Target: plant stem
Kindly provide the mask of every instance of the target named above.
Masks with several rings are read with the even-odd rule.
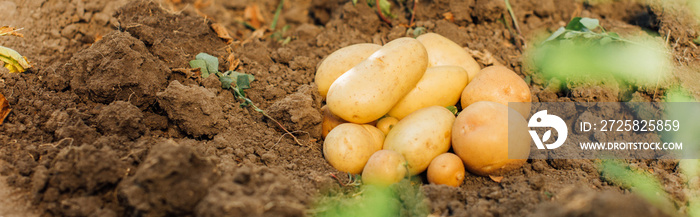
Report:
[[[377,11],[381,19],[385,22],[391,26],[391,21],[390,21],[386,18],[381,10],[380,2],[378,2],[382,0],[376,0],[376,3]]]
[[[511,5],[509,1],[510,0],[504,0],[508,11],[514,24],[515,29],[517,33],[516,40],[516,45],[518,45],[518,47],[522,49],[521,41],[518,40],[522,40],[522,44],[524,45],[525,40],[523,36],[516,17],[514,13]]]
[[[412,11],[411,18],[409,25],[409,27],[413,27],[415,23],[414,22],[418,0],[414,0],[413,3],[413,7]]]
[[[252,107],[255,111],[260,113],[267,118],[271,120],[277,124],[285,133],[289,134],[298,145],[303,146],[305,146],[298,140],[299,139],[295,136],[289,131],[278,121],[269,115],[263,110],[259,108],[248,98],[242,95],[242,93],[236,88],[232,88],[236,94],[236,98],[243,100]]]
[[[280,0],[280,3],[279,3],[275,13],[274,16],[272,23],[271,22],[270,30],[272,30],[274,31],[277,25],[279,17],[281,13],[283,6],[285,0]]]

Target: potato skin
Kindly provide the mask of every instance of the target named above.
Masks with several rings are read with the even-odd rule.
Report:
[[[519,103],[512,108],[517,111],[524,117],[528,116],[530,111],[531,93],[527,84],[514,72],[506,67],[502,66],[491,66],[485,68],[467,85],[462,93],[461,100],[462,108],[466,108],[473,103],[481,101],[490,101],[500,103],[509,107],[508,102],[528,102],[526,103]]]
[[[470,81],[480,72],[481,68],[479,64],[476,61],[465,49],[449,39],[435,33],[426,33],[416,38],[424,45],[428,53],[429,59],[429,67],[447,65],[454,65],[462,67],[468,72]]]
[[[327,95],[329,89],[333,82],[344,73],[367,58],[382,47],[381,45],[368,43],[362,43],[360,44],[351,45],[337,50],[327,56],[318,67],[316,72],[315,79],[320,95],[325,98]]]
[[[409,174],[414,175],[423,172],[434,158],[439,155],[446,152],[450,147],[450,139],[452,127],[455,119],[454,115],[446,108],[438,106],[432,106],[430,107],[421,109],[407,116],[396,124],[389,132],[385,140],[384,145],[384,150],[392,150],[400,153],[405,157],[408,164]]]
[[[430,164],[427,170],[427,176],[429,183],[434,184],[441,184],[455,187],[459,187],[464,180],[465,176],[465,170],[463,162],[460,157],[452,153],[443,153],[433,159]]]
[[[435,105],[445,107],[455,105],[459,100],[462,92],[469,82],[469,78],[467,73],[462,67],[456,66],[449,66],[439,66],[429,67],[417,85],[392,108],[388,114],[394,118],[401,119],[419,109]]]
[[[374,143],[373,149],[380,150],[383,148],[383,144],[385,139],[385,134],[379,129],[372,125],[368,124],[362,124],[361,126],[370,133],[372,139],[373,145]]]
[[[472,104],[461,112],[456,119],[452,131],[452,140],[453,150],[462,160],[469,171],[475,174],[483,176],[492,175],[499,175],[521,167],[526,161],[529,155],[531,139],[527,131],[528,130],[527,123],[524,118],[511,108],[495,102],[481,101]],[[509,145],[514,146],[510,150],[517,150],[512,154],[518,158],[509,159]],[[509,140],[509,136],[514,136],[514,143],[508,144]],[[513,133],[509,135],[509,127]]]
[[[343,120],[335,115],[331,113],[326,104],[321,108],[322,116],[323,114],[322,127],[322,134],[323,138],[326,138],[327,134],[334,128],[339,125],[343,123],[347,123],[347,121]]]
[[[329,133],[324,141],[323,148],[324,157],[333,167],[340,171],[355,174],[361,173],[370,156],[375,152],[381,149],[381,146],[377,145],[373,135],[364,127],[362,125],[350,123],[345,123],[337,126]]]
[[[404,178],[407,172],[406,169],[406,160],[400,153],[389,150],[380,150],[373,154],[368,161],[362,173],[362,178],[363,184],[382,186],[388,186],[394,183],[397,183]]]
[[[427,52],[421,43],[411,38],[399,38],[388,43],[369,57],[339,77],[330,87],[326,101],[332,113],[347,121],[355,123],[367,123],[380,118],[384,115],[417,84],[427,68],[428,62]]]

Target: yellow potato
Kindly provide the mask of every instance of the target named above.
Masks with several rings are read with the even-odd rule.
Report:
[[[462,108],[466,108],[473,103],[481,101],[490,101],[500,103],[509,107],[508,102],[528,102],[526,103],[518,103],[511,106],[524,117],[528,117],[530,111],[531,93],[529,88],[522,78],[521,78],[511,70],[503,66],[491,66],[483,69],[466,87],[462,93],[461,100]]]
[[[334,128],[339,125],[343,123],[347,123],[347,121],[343,120],[340,118],[331,113],[326,104],[321,108],[322,116],[323,114],[322,127],[322,132],[323,138],[326,138],[327,134]]]
[[[468,72],[470,81],[478,74],[481,69],[480,65],[475,60],[464,48],[447,38],[435,33],[427,33],[416,38],[425,46],[428,53],[429,59],[429,67],[447,65],[454,65],[462,67]]]
[[[378,146],[374,137],[371,132],[361,125],[350,123],[345,123],[337,126],[329,133],[324,141],[323,148],[324,157],[333,167],[340,171],[355,174],[361,173],[370,156],[375,152],[381,149],[381,146]]]
[[[373,148],[379,150],[383,148],[384,138],[385,140],[385,134],[379,129],[372,125],[366,124],[362,124],[361,126],[370,133],[372,140],[374,144]]]
[[[518,168],[524,164],[529,156],[531,139],[528,132],[527,123],[524,118],[511,108],[495,102],[481,101],[472,104],[461,112],[456,119],[452,131],[452,144],[454,152],[460,157],[469,171],[475,174],[484,176],[491,175],[499,175]],[[509,158],[509,145],[513,152],[510,160]],[[514,136],[512,144],[509,144],[509,136]],[[509,128],[512,133],[509,135]]]
[[[389,116],[386,116],[386,117],[379,119],[376,124],[376,127],[384,133],[384,135],[387,135],[388,133],[399,120],[397,118]]]
[[[404,178],[407,172],[406,169],[406,161],[404,157],[397,152],[389,150],[381,150],[374,153],[367,162],[362,173],[362,178],[363,184],[382,186],[388,186],[394,183],[397,183]]]
[[[385,140],[384,145],[384,150],[392,150],[402,154],[406,159],[408,166],[409,174],[414,175],[423,172],[434,158],[439,155],[446,152],[450,147],[452,126],[456,116],[446,108],[439,106],[433,106],[421,109],[407,116],[396,124],[389,132]]]
[[[343,74],[331,85],[327,97],[327,103],[332,113],[347,121],[355,123],[368,123],[383,116],[416,85],[425,72],[428,64],[427,52],[421,43],[412,38],[399,38],[388,43],[368,58]]]
[[[462,183],[465,177],[465,170],[463,162],[458,156],[452,153],[443,153],[433,159],[429,166],[427,170],[427,175],[428,181],[432,184],[442,184],[455,187],[459,187]]]
[[[326,57],[317,68],[315,79],[320,95],[325,98],[330,87],[333,82],[344,73],[367,58],[382,47],[381,45],[368,43],[362,43],[360,44],[351,45],[337,50]]]
[[[417,85],[389,111],[388,115],[401,119],[419,109],[435,105],[445,107],[454,105],[459,101],[461,93],[469,82],[468,74],[464,69],[458,66],[437,66],[433,67],[429,67]]]

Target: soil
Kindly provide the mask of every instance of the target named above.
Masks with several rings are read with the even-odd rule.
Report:
[[[349,181],[323,159],[320,108],[324,103],[312,84],[316,67],[328,53],[345,46],[365,42],[381,44],[408,35],[410,15],[404,6],[393,6],[393,26],[383,22],[363,0],[354,5],[349,1],[292,0],[284,3],[278,26],[290,25],[282,34],[282,40],[260,35],[242,23],[247,6],[258,5],[264,27],[271,23],[278,0],[195,1],[191,0],[148,1],[12,0],[0,2],[0,11],[7,12],[0,24],[23,28],[24,38],[2,37],[1,45],[15,49],[30,59],[35,67],[24,73],[10,74],[0,69],[0,91],[8,100],[13,110],[0,128],[0,216],[303,216],[308,214],[320,192],[341,188],[340,183]],[[469,174],[460,188],[425,184],[420,188],[429,201],[431,212],[438,216],[658,216],[665,214],[633,193],[626,187],[602,178],[595,160],[530,160],[524,167],[506,174],[500,182]],[[505,5],[501,1],[479,0],[434,0],[418,2],[415,19],[418,26],[440,34],[472,50],[493,54],[496,60],[531,80],[531,91],[535,102],[600,101],[621,101],[627,96],[650,101],[659,101],[666,88],[629,90],[606,86],[566,84],[544,80],[527,67],[515,35],[502,21]],[[511,2],[527,43],[542,37],[541,31],[554,31],[575,16],[597,17],[608,30],[628,34],[639,34],[645,30],[661,35],[672,49],[677,76],[692,94],[700,97],[697,60],[700,50],[691,40],[698,37],[698,24],[685,7],[663,8],[627,0],[610,3],[583,3],[579,1],[526,0]],[[188,63],[201,51],[219,57],[221,72],[238,62],[237,71],[254,75],[255,80],[245,94],[259,107],[299,138],[298,144],[273,121],[249,107],[240,107],[241,102],[214,77],[203,79],[188,74]],[[648,172],[658,178],[674,200],[676,214],[683,215],[689,197],[684,189],[689,178],[680,173],[675,160],[629,160],[630,168]],[[225,26],[234,42],[228,45],[210,26],[215,23]],[[291,37],[287,44],[282,43],[284,37]]]

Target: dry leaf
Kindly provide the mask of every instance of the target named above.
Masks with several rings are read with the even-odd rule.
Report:
[[[211,27],[217,35],[220,38],[226,41],[227,44],[231,44],[233,41],[233,39],[228,32],[225,27],[218,23],[213,23],[212,22]]]
[[[447,20],[451,22],[454,22],[454,17],[453,13],[449,12],[444,13],[441,15],[443,15],[445,20]]]
[[[211,0],[205,0],[207,1],[201,0],[197,0],[194,3],[194,7],[197,9],[201,9],[209,6],[213,3],[212,2]]]
[[[97,33],[95,36],[95,38],[94,42],[96,42],[102,40],[103,36],[101,33]]]
[[[490,66],[492,65],[501,66],[504,64],[502,64],[487,50],[482,51],[484,52],[468,49],[470,48],[465,47],[465,50],[480,63],[484,65],[485,66]]]
[[[0,92],[0,125],[2,125],[2,124],[7,116],[8,116],[11,110],[9,106],[9,103],[4,96]]]
[[[23,35],[22,34],[17,32],[18,30],[12,27],[7,26],[4,26],[0,27],[0,36],[10,35],[11,36],[23,37]],[[20,28],[19,30],[21,30]]]
[[[23,56],[18,53],[18,52],[6,47],[0,46],[0,63],[12,73],[19,73],[23,72],[32,67],[28,60]]]
[[[490,178],[495,182],[500,183],[504,177],[502,176],[493,176],[489,175]]]
[[[227,61],[229,64],[228,71],[235,71],[238,67],[240,63],[240,59],[238,59],[236,58],[234,53],[230,53],[228,57],[227,56]]]
[[[201,68],[175,68],[171,70],[172,73],[176,73],[184,75],[189,79],[192,78],[196,79],[201,77]]]
[[[256,29],[259,29],[265,21],[264,19],[261,11],[257,4],[247,5],[244,11],[244,17],[245,21],[249,23],[250,25]]]
[[[250,42],[251,42],[256,39],[263,38],[264,35],[267,30],[266,28],[261,28],[256,30],[247,38],[240,44],[244,45]]]

